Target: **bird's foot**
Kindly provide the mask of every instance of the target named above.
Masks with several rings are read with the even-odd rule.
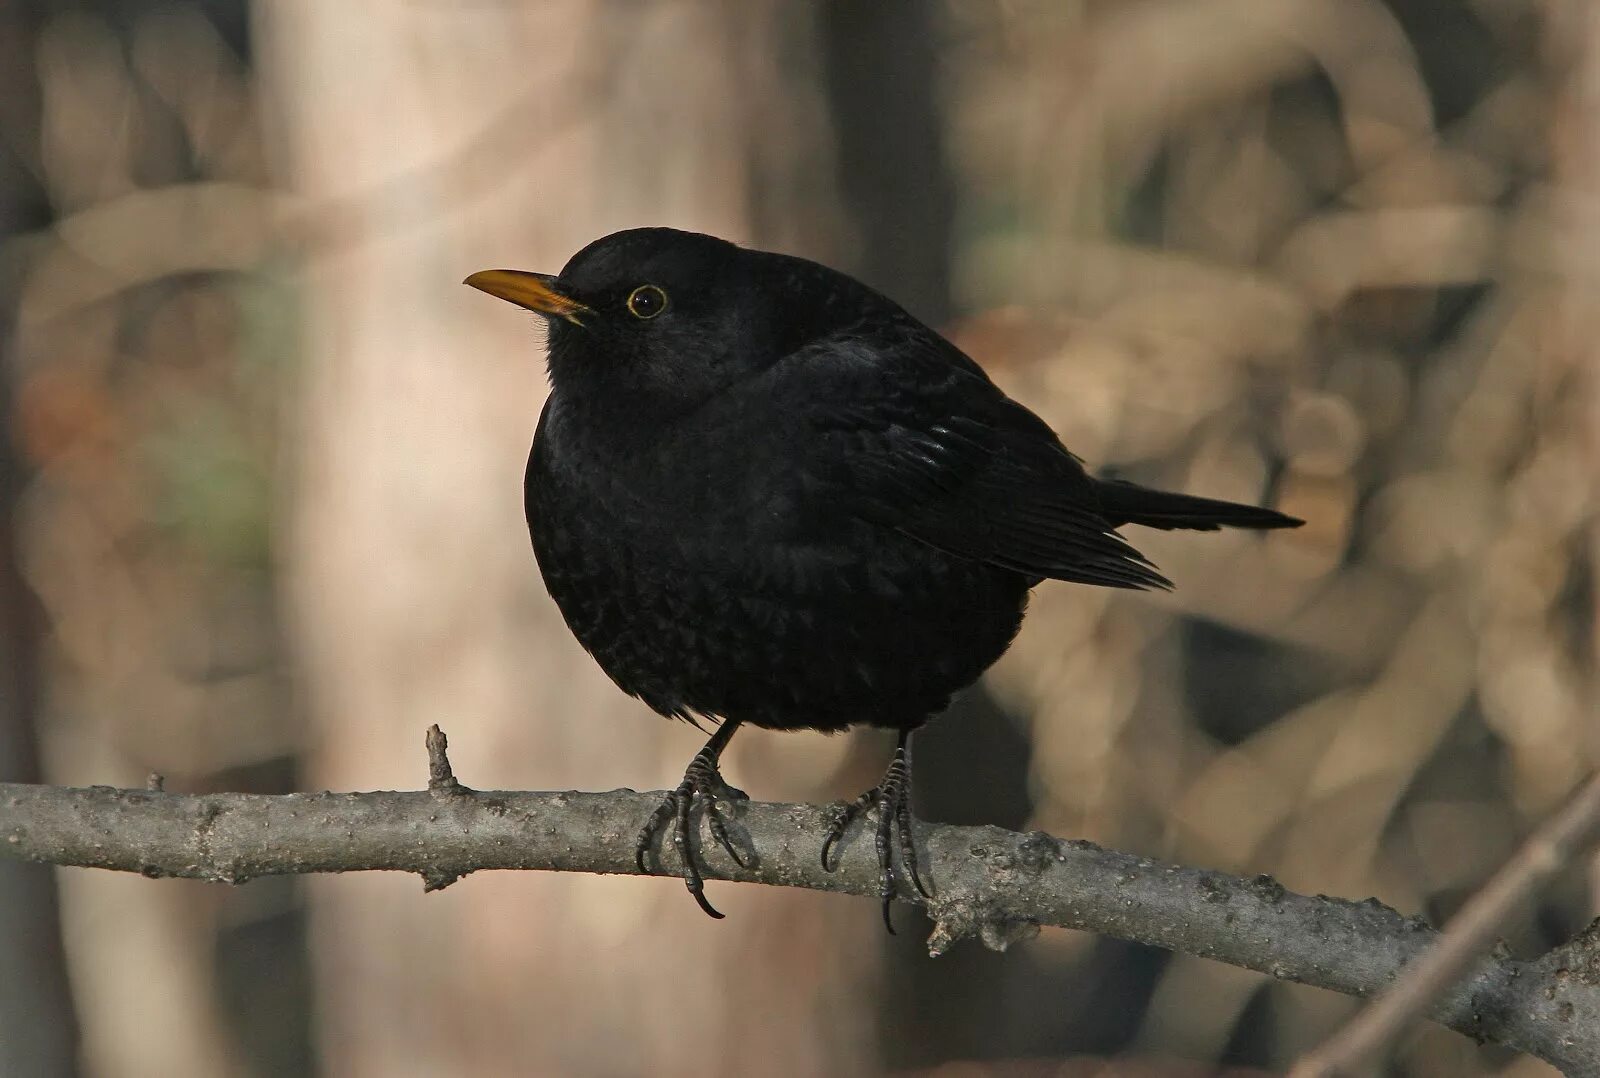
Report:
[[[891,935],[895,933],[890,914],[890,903],[898,892],[898,877],[893,861],[890,832],[897,830],[901,863],[919,893],[930,899],[932,895],[921,879],[914,841],[910,803],[910,757],[906,738],[902,740],[881,782],[861,795],[840,812],[830,828],[822,846],[821,863],[825,871],[833,871],[837,863],[830,864],[830,853],[853,821],[875,807],[879,810],[875,833],[875,848],[880,869],[879,892],[885,926]]]
[[[640,830],[636,842],[636,862],[641,872],[647,872],[646,857],[656,833],[669,819],[673,820],[671,840],[682,865],[686,887],[702,910],[711,917],[720,919],[724,916],[711,905],[704,895],[704,882],[690,842],[692,809],[697,800],[703,804],[711,835],[740,867],[750,867],[748,862],[731,840],[720,802],[748,800],[748,795],[727,783],[718,770],[716,756],[709,746],[695,756],[686,770],[682,782],[669,793]]]

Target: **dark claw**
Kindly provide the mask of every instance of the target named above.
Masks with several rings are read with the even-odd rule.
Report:
[[[708,801],[706,806],[710,829],[713,837],[718,843],[741,868],[750,868],[749,864],[732,842],[716,798]]]
[[[829,866],[829,854],[832,849],[842,838],[851,823],[875,803],[878,797],[878,788],[874,787],[861,795],[848,805],[835,819],[824,841],[821,856],[821,863],[825,871],[833,872],[838,865]]]
[[[897,810],[897,818],[902,862],[908,868],[911,879],[918,892],[925,898],[933,897],[921,878],[914,842],[909,797],[901,797]]]
[[[704,913],[717,920],[725,916],[715,909],[704,896],[704,883],[691,842],[694,831],[691,825],[692,810],[696,799],[703,800],[712,836],[742,868],[750,866],[733,844],[717,801],[719,795],[746,801],[748,796],[724,783],[717,768],[718,755],[737,726],[737,722],[726,722],[691,762],[681,783],[668,794],[647,820],[636,840],[636,862],[641,872],[648,872],[646,861],[653,837],[668,820],[672,819],[671,841],[679,856],[686,887]]]
[[[667,795],[642,828],[636,843],[636,862],[642,872],[648,872],[646,858],[653,836],[668,819],[673,819],[671,841],[679,856],[686,887],[701,909],[712,918],[721,919],[725,916],[715,909],[704,896],[704,883],[689,842],[692,831],[690,824],[691,811],[695,798],[704,791],[703,777],[693,764],[682,783]],[[713,833],[729,852],[733,853],[725,828],[718,821],[712,824]]]
[[[898,847],[904,872],[921,895],[929,899],[933,896],[921,878],[915,847],[910,806],[910,761],[907,736],[902,739],[882,781],[847,806],[838,814],[825,837],[821,853],[822,867],[829,872],[838,867],[830,862],[830,854],[852,822],[870,808],[876,807],[880,814],[874,830],[874,846],[880,869],[879,888],[885,926],[891,935],[895,934],[891,916],[891,903],[898,894],[899,875],[894,864],[892,848],[892,833],[898,830]]]
[[[677,791],[673,791],[653,812],[639,832],[636,841],[636,863],[641,873],[647,873],[646,856],[649,851],[654,834],[666,820],[674,814]]]
[[[903,800],[896,797],[897,790],[891,788],[882,790],[879,805],[879,818],[874,837],[875,850],[880,866],[880,896],[886,928],[891,935],[896,935],[890,913],[891,902],[897,893],[897,875],[894,867],[890,841],[891,833],[900,816],[899,807]]]
[[[703,893],[703,886],[697,875],[692,882],[686,880],[689,885],[689,891],[701,909],[708,915],[714,919],[724,919],[725,915],[713,907],[705,897]]]

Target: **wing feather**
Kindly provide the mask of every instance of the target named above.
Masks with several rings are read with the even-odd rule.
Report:
[[[1165,588],[1171,585],[1140,553],[1118,536],[1101,511],[1092,480],[1041,419],[1007,397],[970,360],[931,332],[909,330],[892,348],[833,336],[787,358],[781,366],[808,372],[806,478],[818,494],[835,500],[856,516],[890,527],[942,550],[1027,575],[1124,588]]]

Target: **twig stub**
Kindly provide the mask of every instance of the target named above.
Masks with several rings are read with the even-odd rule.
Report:
[[[425,743],[429,759],[429,774],[428,787],[430,791],[454,794],[467,792],[467,788],[457,781],[447,754],[448,740],[438,724],[433,724],[427,729]]]

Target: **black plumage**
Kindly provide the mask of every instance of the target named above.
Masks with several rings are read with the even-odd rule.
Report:
[[[534,548],[546,585],[572,631],[617,685],[663,715],[718,720],[722,725],[639,836],[641,864],[654,832],[671,819],[691,892],[710,913],[688,841],[691,805],[703,801],[713,835],[737,859],[715,800],[729,794],[716,758],[738,725],[836,730],[862,723],[901,731],[886,779],[842,814],[822,857],[855,815],[877,804],[885,912],[896,887],[890,839],[898,821],[902,861],[920,889],[909,830],[910,734],[1004,653],[1020,626],[1029,590],[1045,578],[1132,589],[1171,586],[1114,528],[1130,523],[1165,529],[1278,528],[1300,522],[1269,510],[1094,479],[1040,418],[1002,393],[969,357],[885,297],[844,274],[800,258],[740,248],[709,236],[652,227],[613,234],[579,251],[557,277],[496,269],[473,275],[467,283],[548,316],[550,392],[528,462],[524,500]]]

